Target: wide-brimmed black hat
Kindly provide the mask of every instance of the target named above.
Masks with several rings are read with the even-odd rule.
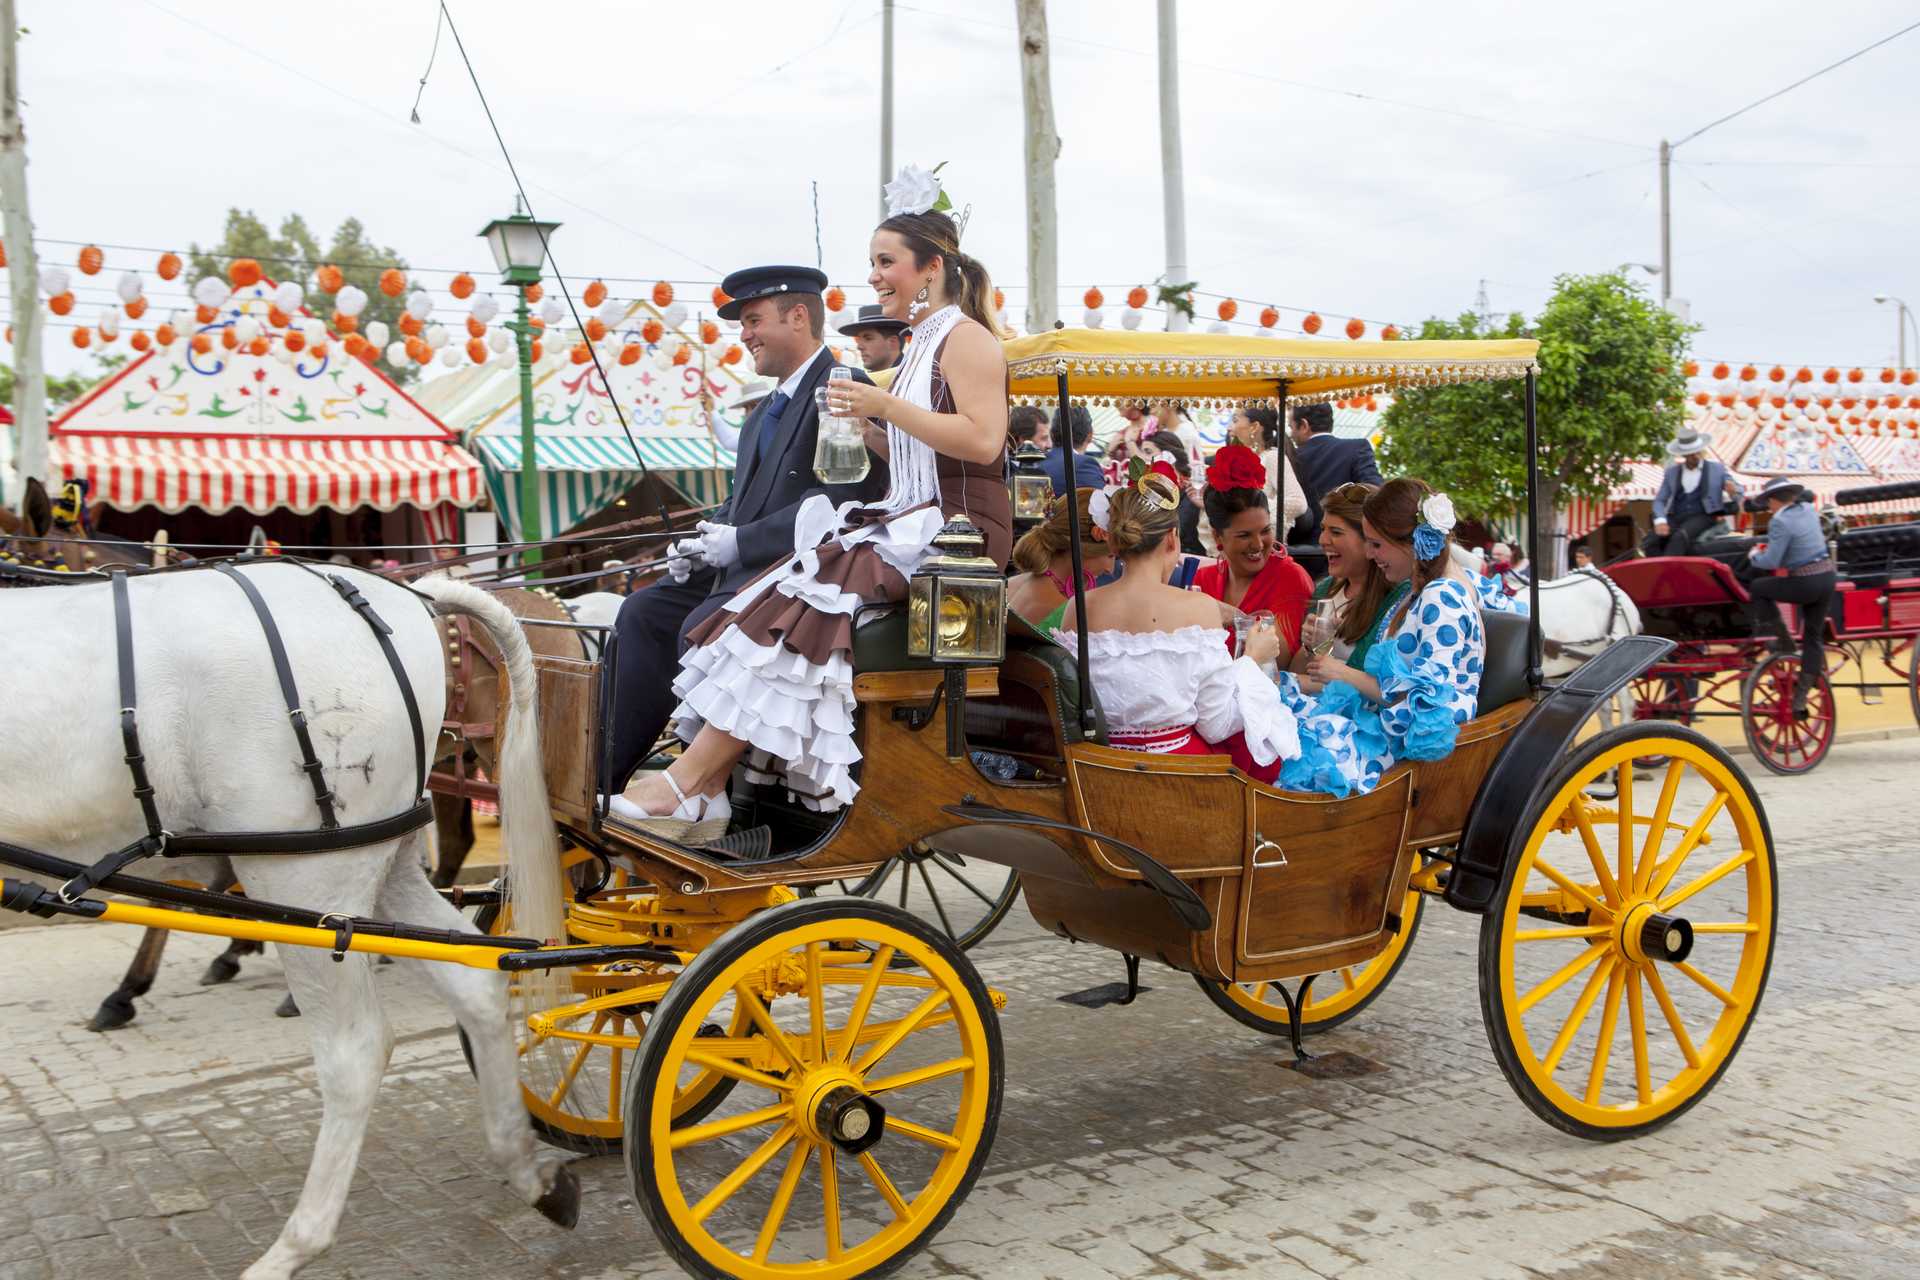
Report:
[[[827,286],[828,277],[817,269],[788,265],[776,265],[749,268],[733,272],[722,281],[721,289],[730,299],[718,308],[719,317],[729,321],[738,321],[742,304],[759,298],[790,293],[804,293],[821,294]]]
[[[839,326],[838,332],[850,337],[860,331],[874,331],[887,334],[898,334],[909,328],[905,322],[885,316],[880,304],[867,304],[860,307],[855,317]]]
[[[1799,500],[1805,493],[1805,487],[1799,480],[1789,477],[1776,477],[1765,484],[1755,496],[1760,501],[1775,497],[1782,498],[1790,503]]]

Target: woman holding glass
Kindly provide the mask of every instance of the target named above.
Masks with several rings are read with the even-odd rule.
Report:
[[[1305,691],[1318,694],[1323,684],[1308,671],[1314,657],[1327,656],[1357,669],[1364,669],[1365,658],[1374,641],[1379,622],[1407,596],[1409,583],[1390,583],[1367,552],[1363,526],[1365,504],[1375,491],[1375,486],[1351,482],[1332,491],[1322,499],[1323,522],[1319,544],[1327,560],[1329,575],[1315,585],[1302,631],[1302,642],[1289,665]]]
[[[1218,450],[1206,473],[1205,510],[1222,556],[1196,572],[1192,587],[1222,603],[1224,616],[1270,614],[1281,638],[1280,666],[1287,667],[1300,643],[1302,621],[1313,586],[1305,571],[1277,544],[1267,496],[1267,472],[1253,451],[1243,445],[1227,445]]]

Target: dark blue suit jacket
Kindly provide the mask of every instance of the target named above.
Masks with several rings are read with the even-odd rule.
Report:
[[[1075,452],[1072,456],[1075,479],[1074,488],[1088,487],[1099,488],[1104,484],[1104,477],[1099,463],[1084,454]],[[1053,493],[1057,495],[1066,492],[1066,449],[1064,445],[1056,445],[1045,457],[1042,466],[1049,479]]]
[[[1309,503],[1308,511],[1287,541],[1310,544],[1317,542],[1322,520],[1320,498],[1344,484],[1361,483],[1376,485],[1383,483],[1371,445],[1366,439],[1341,439],[1329,432],[1312,435],[1304,444],[1295,447],[1293,464]]]

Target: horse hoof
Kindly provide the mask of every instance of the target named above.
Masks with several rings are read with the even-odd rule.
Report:
[[[275,1010],[275,1016],[281,1018],[292,1018],[302,1016],[294,997],[289,993]]]
[[[240,969],[238,961],[224,954],[215,957],[199,980],[199,985],[204,986],[220,985],[229,982],[239,975]]]
[[[569,1166],[563,1164],[557,1167],[553,1184],[533,1205],[538,1212],[561,1228],[571,1230],[576,1226],[579,1215],[581,1187],[578,1179]]]
[[[126,1026],[134,1020],[137,1011],[131,999],[109,997],[99,1007],[87,1026],[90,1031],[103,1032]]]

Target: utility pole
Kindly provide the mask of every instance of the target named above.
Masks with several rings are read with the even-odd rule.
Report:
[[[1184,217],[1184,192],[1178,94],[1176,0],[1158,0],[1160,125],[1163,183],[1163,216],[1166,251],[1166,285],[1173,286],[1187,283],[1186,244]],[[1185,332],[1188,326],[1187,316],[1171,305],[1167,312],[1167,332]]]
[[[19,433],[17,475],[22,485],[29,478],[48,479],[48,431],[37,264],[27,193],[25,135],[19,112],[18,26],[15,0],[0,0],[0,93],[0,203],[4,216],[3,233],[9,268],[14,335],[15,401],[13,410]]]
[[[1060,151],[1060,140],[1056,133],[1050,87],[1050,65],[1045,0],[1015,0],[1019,32],[1025,121],[1028,297],[1026,323],[1029,333],[1043,333],[1053,330],[1057,316],[1057,233],[1055,161]]]
[[[893,58],[894,36],[894,0],[882,0],[882,52],[881,75],[880,152],[880,175],[882,188],[894,179],[893,158]],[[883,222],[888,215],[886,198],[883,190],[879,197],[879,217]]]
[[[1662,139],[1659,148],[1660,236],[1660,288],[1662,305],[1666,304],[1672,292],[1671,224],[1670,219],[1670,164],[1672,148],[1667,140]]]

